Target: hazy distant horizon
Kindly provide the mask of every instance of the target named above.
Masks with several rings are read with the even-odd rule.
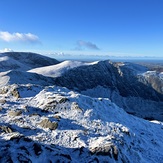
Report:
[[[96,61],[109,60],[114,61],[131,62],[144,62],[159,63],[163,63],[163,57],[151,56],[125,56],[121,55],[117,56],[111,55],[101,55],[89,54],[85,55],[79,54],[66,54],[62,52],[57,53],[43,53],[39,52],[25,51],[13,51],[10,49],[11,50],[1,51],[0,50],[0,55],[1,53],[10,52],[17,52],[19,53],[23,52],[28,53],[35,53],[52,58],[56,59],[60,61],[70,60],[77,61],[84,61],[89,62]]]
[[[163,57],[146,57],[148,56],[141,57],[137,56],[133,57],[125,56],[117,56],[101,55],[102,56],[98,55],[69,55],[71,54],[67,55],[58,55],[53,54],[49,55],[45,55],[50,57],[53,58],[54,58],[60,61],[68,60],[85,61],[94,61],[105,60],[120,61],[124,62],[126,61],[131,62],[129,61],[134,62],[149,62],[153,63],[155,62],[159,63],[163,63]]]

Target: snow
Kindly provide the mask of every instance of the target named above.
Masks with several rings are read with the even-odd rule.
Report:
[[[42,67],[30,70],[27,72],[31,72],[39,74],[50,77],[58,77],[60,76],[67,71],[74,68],[86,65],[91,65],[99,63],[97,62],[93,62],[89,63],[76,61],[65,61],[63,62],[62,62],[58,64],[55,65]]]
[[[53,80],[51,78],[47,78],[41,75],[36,74],[34,73],[19,71],[15,70],[11,70],[11,71],[0,72],[0,86],[3,86],[11,84],[31,84],[42,85],[46,86],[44,85],[49,85],[53,83]]]
[[[6,71],[8,72],[0,72],[0,87],[7,85],[8,81],[9,83],[10,77],[5,75],[9,72],[11,71]]]
[[[151,71],[147,71],[141,74],[140,75],[144,77],[144,79],[148,81],[149,83],[151,79],[154,79],[160,82],[161,84],[160,92],[163,93],[163,72]],[[151,85],[154,86],[156,85],[157,86],[152,80]]]
[[[6,99],[7,103],[0,105],[4,108],[4,112],[0,112],[0,124],[11,125],[18,132],[8,133],[0,133],[0,139],[2,140],[9,141],[13,136],[15,137],[23,135],[34,141],[41,143],[43,145],[48,145],[54,144],[63,150],[62,152],[70,155],[74,163],[76,159],[80,162],[84,162],[83,157],[87,158],[89,153],[85,152],[84,156],[78,158],[75,153],[70,153],[65,149],[77,149],[84,148],[90,151],[98,147],[113,146],[119,150],[118,159],[120,163],[122,158],[126,163],[128,159],[131,162],[161,162],[163,155],[162,156],[163,146],[162,138],[163,132],[163,124],[159,122],[151,122],[129,115],[122,109],[118,107],[107,98],[91,98],[58,86],[52,86],[44,88],[31,85],[29,91],[28,86],[22,85],[17,85],[19,92],[22,97],[16,100],[9,92],[7,96],[2,94],[0,96],[1,99]],[[54,130],[45,129],[38,125],[42,120],[47,118],[58,123],[58,128]],[[15,117],[8,116],[10,110],[22,110],[22,115]],[[109,159],[114,162],[114,158],[110,158],[105,156],[98,156],[101,162]],[[59,121],[54,118],[54,114],[60,117]],[[31,116],[29,115],[36,112],[40,115]],[[49,106],[48,112],[41,112]],[[30,130],[25,131],[24,127],[29,127]],[[49,159],[53,159],[50,153],[48,153]],[[24,97],[25,92],[29,95]],[[42,154],[37,161],[43,157]],[[43,159],[47,162],[47,157]],[[61,100],[66,99],[65,102]],[[33,89],[34,93],[31,93]],[[24,109],[26,106],[27,110]]]
[[[6,56],[2,57],[0,57],[0,62],[5,61],[7,61],[9,58]]]
[[[141,75],[147,76],[156,75],[158,73],[155,71],[147,71],[145,72]]]
[[[127,68],[131,71],[132,69],[132,73],[139,74],[141,74],[149,70],[144,66],[142,66],[138,64],[126,62],[122,63],[124,62],[120,63],[122,62],[118,63],[117,63],[119,67],[120,65],[120,68],[124,68],[123,67]]]
[[[54,65],[32,69],[31,63],[23,64],[24,58],[18,61],[3,54],[0,54],[0,138],[0,162],[70,162],[74,163],[97,162],[120,162],[163,163],[163,143],[162,139],[163,131],[163,123],[157,120],[148,121],[126,113],[123,109],[119,107],[111,101],[113,97],[118,97],[116,92],[112,92],[112,96],[107,96],[111,94],[110,90],[101,86],[81,92],[82,94],[60,86],[53,85],[53,77],[57,77],[69,70],[81,66],[98,64],[98,61],[90,63],[73,61],[67,61]],[[144,69],[136,65],[132,65],[127,63],[119,63],[120,71],[126,66],[137,74],[139,73],[146,76],[151,75],[156,75],[156,71],[144,73]],[[48,120],[48,125],[41,125],[44,120]],[[58,125],[55,129],[49,128],[56,123]],[[162,79],[163,73],[158,74]],[[40,59],[32,55],[33,59]],[[26,58],[27,63],[31,61]],[[98,92],[98,96],[93,98]],[[120,101],[123,99],[116,99]],[[19,113],[14,115],[13,113]]]
[[[159,79],[163,80],[163,72],[160,72],[160,73],[156,71],[147,71],[141,74],[141,75],[147,78],[151,77],[149,76],[154,76],[159,78]]]
[[[58,63],[60,62],[56,60],[48,57],[39,55],[39,54],[24,52],[6,52],[4,53],[0,53],[0,71],[14,70],[25,71],[29,70],[33,68],[45,66],[49,65],[53,65]]]

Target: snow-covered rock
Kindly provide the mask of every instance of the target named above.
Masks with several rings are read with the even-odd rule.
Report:
[[[133,116],[128,114],[122,109],[117,106],[107,98],[91,98],[58,86],[51,86],[43,88],[39,87],[37,93],[32,93],[27,97],[25,96],[18,99],[13,96],[9,93],[0,94],[0,98],[6,100],[6,103],[0,104],[3,109],[0,113],[0,146],[1,150],[0,157],[0,162],[59,162],[71,162],[75,163],[80,162],[142,162],[147,162],[152,163],[157,162],[161,163],[163,159],[163,144],[162,140],[163,130],[163,123],[156,121],[150,122]],[[17,85],[17,89],[20,95],[27,91],[29,86],[21,85]],[[17,112],[21,110],[21,114],[14,116],[10,116],[10,112]],[[12,88],[16,85],[11,86],[5,86],[8,92],[12,92]],[[35,92],[36,86],[30,85],[30,90]],[[56,127],[52,126],[54,123]]]

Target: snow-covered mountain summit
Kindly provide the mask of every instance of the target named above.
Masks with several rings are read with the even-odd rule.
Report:
[[[43,67],[36,68],[28,71],[29,72],[31,72],[39,74],[50,77],[58,77],[65,73],[66,72],[72,69],[83,66],[96,64],[98,62],[90,62],[90,63],[75,61],[64,61],[60,63],[55,65]]]
[[[64,61],[60,63],[55,65],[43,67],[37,68],[30,70],[28,71],[31,72],[39,74],[46,76],[53,77],[57,77],[69,70],[74,68],[77,67],[84,65],[85,65],[85,63],[77,61]]]

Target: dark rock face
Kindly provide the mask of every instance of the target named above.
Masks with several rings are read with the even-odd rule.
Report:
[[[81,91],[94,88],[98,86],[102,86],[119,92],[119,94],[123,97],[133,96],[134,97],[143,97],[141,98],[157,101],[163,100],[163,95],[159,93],[147,85],[146,85],[139,81],[137,76],[136,76],[132,70],[126,67],[119,67],[115,64],[113,63],[109,63],[109,61],[102,61],[95,65],[78,67],[74,69],[72,69],[67,72],[62,76],[55,79],[55,83],[59,85],[68,87],[70,89],[75,89],[75,88],[80,91]]]
[[[34,151],[36,155],[40,155],[42,151],[41,146],[40,144],[36,143],[34,143],[33,148]]]
[[[127,110],[125,111],[131,112],[134,110],[135,115],[140,116],[140,111],[147,112],[145,111],[151,112],[149,111],[159,110],[160,116],[163,112],[163,95],[161,91],[163,87],[163,81],[157,78],[157,76],[151,77],[147,80],[145,77],[137,75],[137,72],[144,68],[144,72],[148,70],[145,67],[131,63],[127,63],[123,66],[119,63],[113,63],[109,61],[102,61],[97,64],[85,66],[78,67],[65,72],[62,76],[55,78],[55,85],[63,86],[87,95],[90,95],[87,91],[88,90],[96,88],[100,86],[107,90],[104,96],[100,91],[90,94],[94,97],[105,97],[109,98],[116,104],[121,107]],[[163,114],[162,117],[155,116],[156,119],[163,120]],[[139,110],[138,112],[135,110]]]

